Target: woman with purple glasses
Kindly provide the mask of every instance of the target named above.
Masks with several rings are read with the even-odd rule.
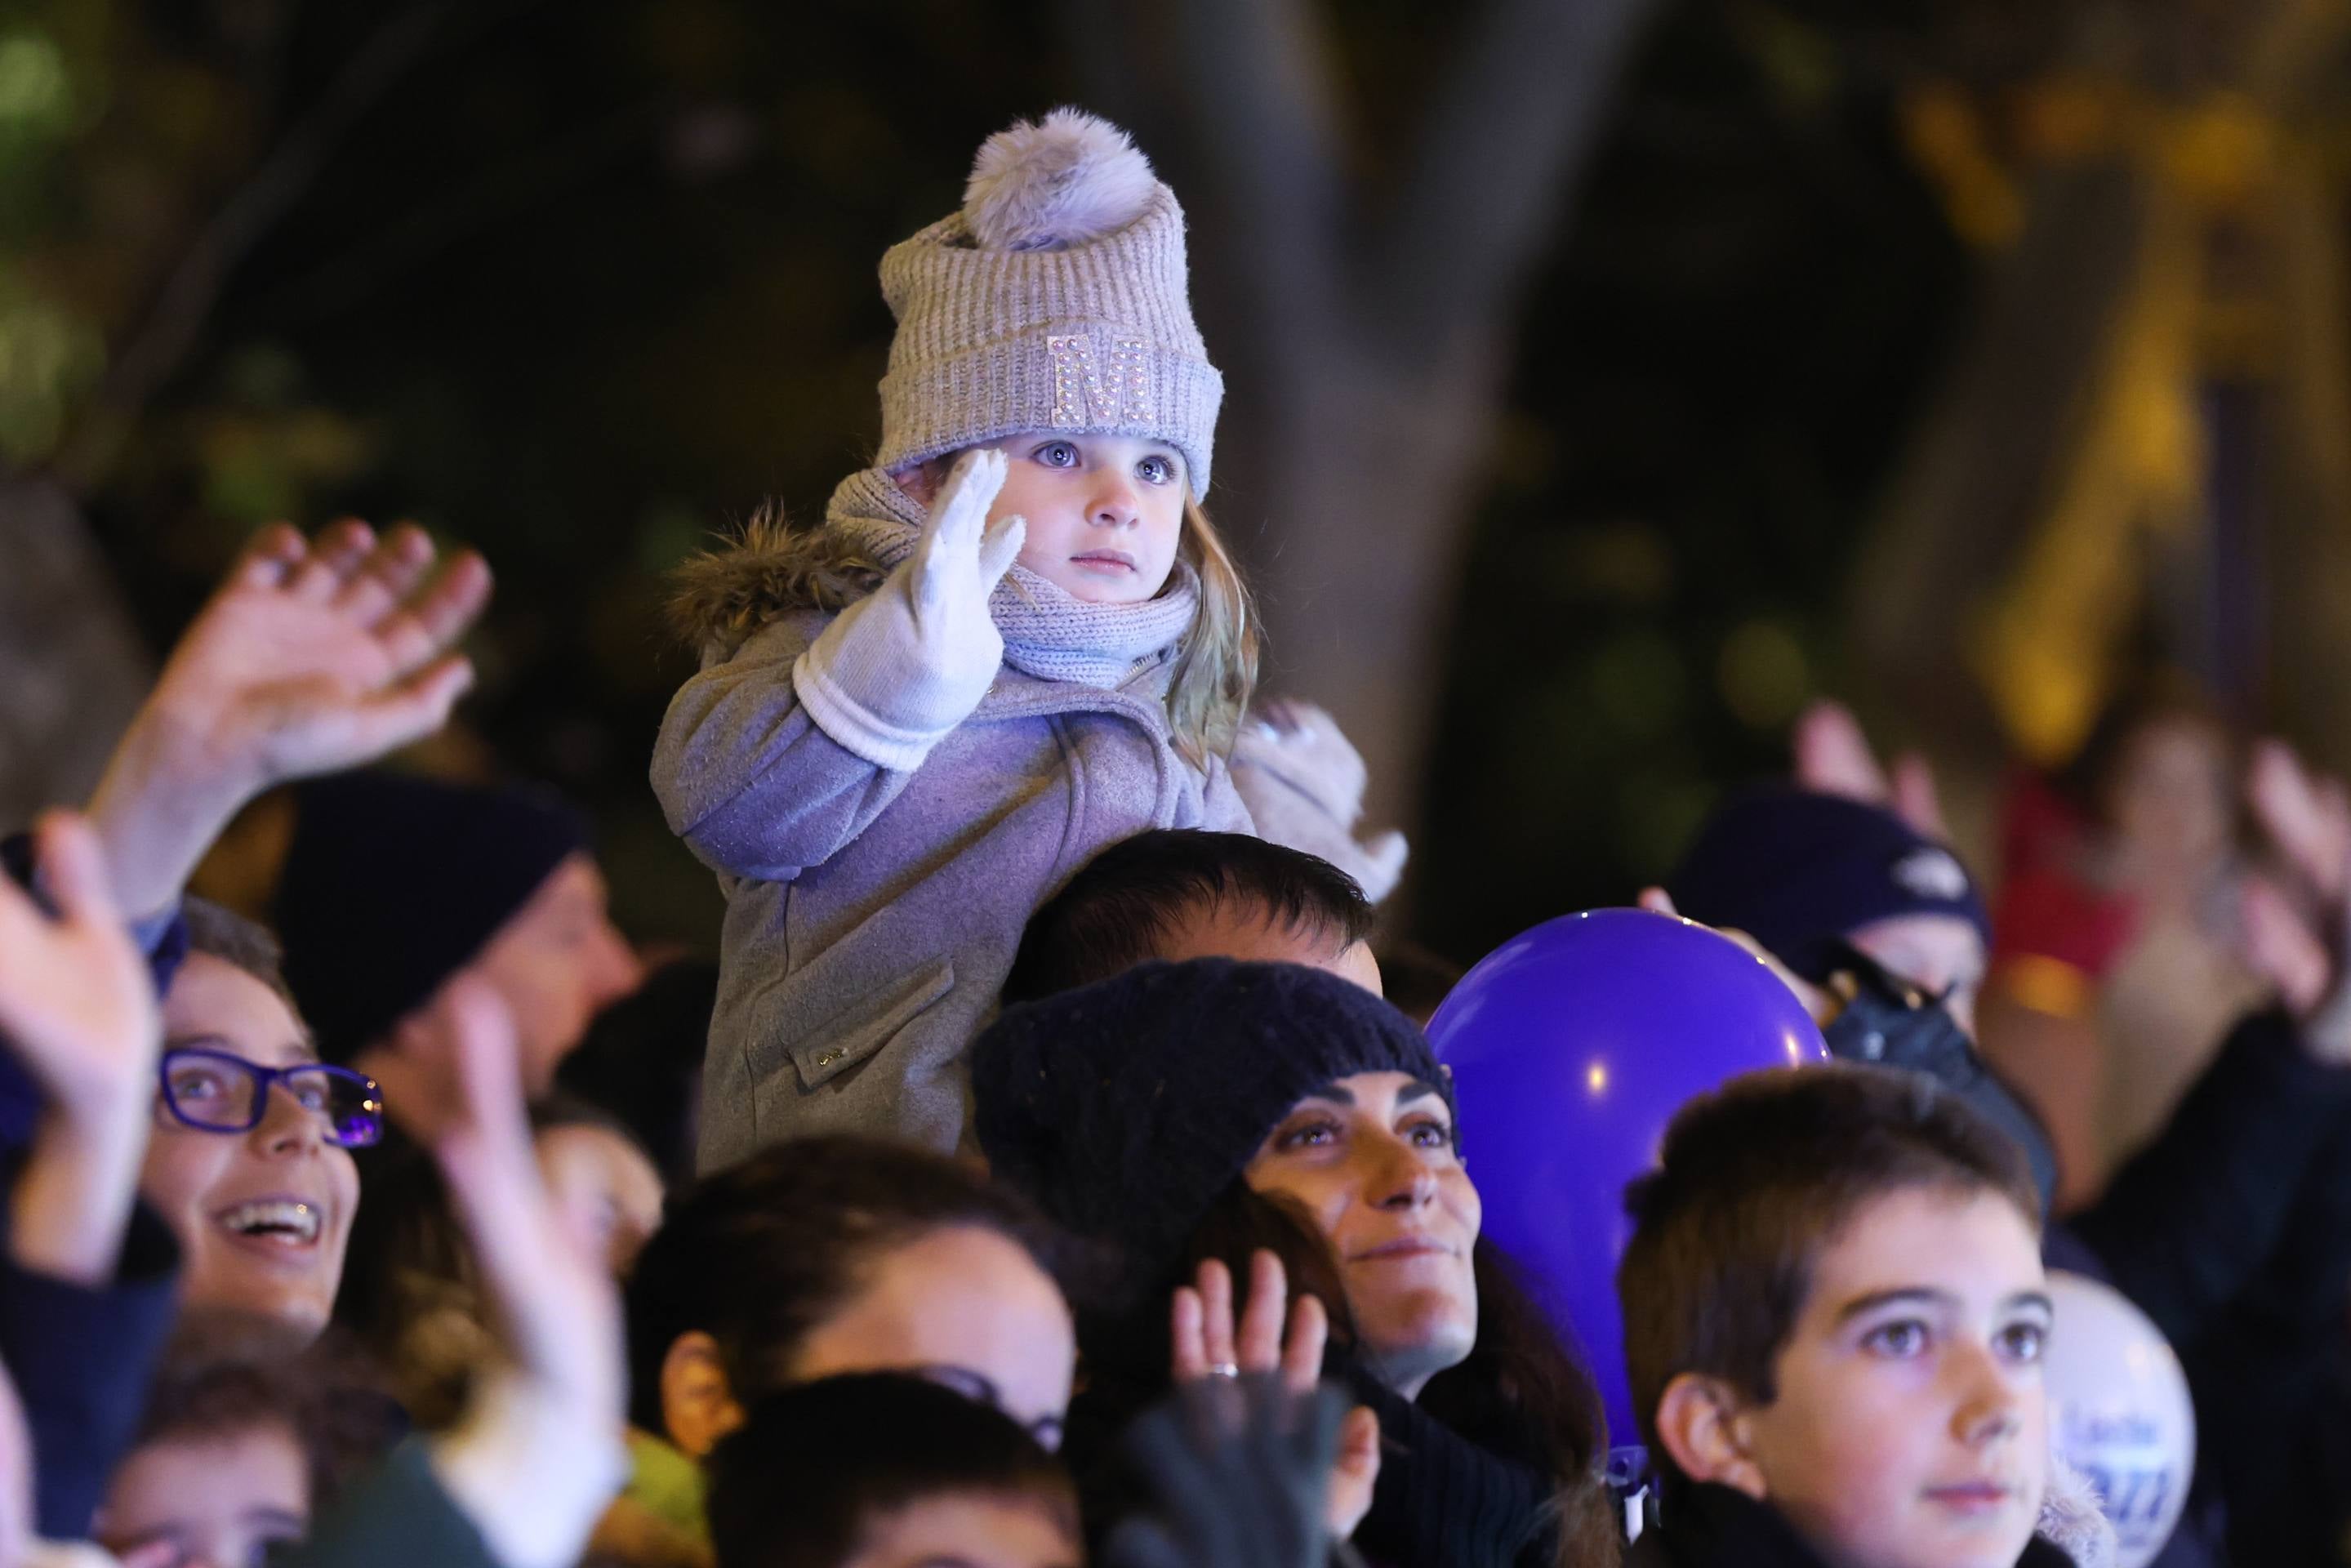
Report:
[[[381,1135],[383,1106],[373,1082],[355,1071],[321,1063],[277,972],[275,944],[259,926],[193,898],[185,907],[191,949],[163,1001],[164,1033],[154,1124],[141,1177],[141,1194],[174,1230],[184,1254],[183,1308],[230,1309],[284,1325],[289,1344],[308,1343],[324,1329],[339,1287],[360,1185],[350,1149],[374,1143]]]

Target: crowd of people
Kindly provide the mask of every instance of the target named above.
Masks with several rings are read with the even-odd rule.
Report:
[[[765,518],[679,574],[677,617],[703,654],[652,748],[652,788],[727,897],[717,964],[642,958],[615,925],[584,821],[543,791],[432,780],[383,761],[443,726],[472,679],[460,643],[492,591],[486,564],[411,528],[266,532],[182,636],[92,797],[9,841],[1,893],[0,1563],[685,1568],[1599,1568],[2109,1566],[2116,1550],[2097,1491],[2056,1454],[2042,1357],[2058,1325],[2048,1268],[2105,1279],[2154,1321],[2187,1365],[2201,1429],[2196,1494],[2158,1562],[2339,1562],[2350,1517],[2351,803],[2273,741],[2239,758],[2225,726],[2176,695],[2130,707],[2075,771],[2020,794],[1995,912],[1949,841],[1923,768],[1884,769],[1842,709],[1815,709],[1796,735],[1794,779],[1729,796],[1663,886],[1626,894],[1748,947],[1811,1013],[1836,1061],[1740,1076],[1682,1106],[1624,1202],[1630,1230],[1615,1271],[1635,1430],[1611,1430],[1585,1352],[1537,1280],[1484,1234],[1476,1126],[1423,1028],[1458,971],[1374,943],[1405,844],[1359,831],[1362,764],[1319,711],[1257,701],[1250,600],[1205,509],[1222,384],[1189,316],[1180,207],[1121,131],[1065,110],[983,146],[963,206],[883,258],[896,319],[877,454],[811,526]],[[281,822],[266,897],[240,912],[186,891],[207,850],[261,800]]]

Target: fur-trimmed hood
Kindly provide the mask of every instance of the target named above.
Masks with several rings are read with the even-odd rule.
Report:
[[[795,527],[778,507],[760,510],[721,547],[689,558],[671,573],[672,591],[664,607],[670,627],[682,641],[700,651],[705,664],[728,658],[758,629],[787,614],[810,610],[835,612],[875,590],[889,570],[856,539],[838,528]]]

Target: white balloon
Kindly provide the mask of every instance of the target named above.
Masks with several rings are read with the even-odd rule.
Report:
[[[2195,1420],[2189,1392],[2177,1356],[2153,1322],[2113,1289],[2085,1277],[2053,1270],[2048,1281],[2055,1310],[2054,1325],[2043,1354],[2053,1442],[2061,1454],[2095,1485],[2120,1542],[2116,1568],[2142,1568],[2166,1543],[2181,1515],[2194,1471]]]

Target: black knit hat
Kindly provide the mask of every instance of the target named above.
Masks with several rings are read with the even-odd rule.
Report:
[[[1035,1201],[1056,1221],[1081,1237],[1117,1243],[1130,1284],[1155,1284],[1176,1264],[1189,1234],[1298,1101],[1354,1072],[1398,1071],[1437,1087],[1450,1106],[1453,1089],[1417,1026],[1395,1008],[1355,984],[1313,967],[1207,958],[1177,964],[1155,963],[1009,1010],[981,1036],[971,1053],[977,1135],[996,1176]]]
[[[1954,915],[1972,923],[1990,946],[1990,921],[1973,880],[1949,848],[1917,831],[1891,811],[1848,798],[1772,786],[1742,793],[1713,814],[1667,885],[1678,914],[1701,923],[1745,931],[1798,974],[1823,982],[1841,961],[1843,939],[1860,927],[1887,917],[1924,914]]]
[[[357,772],[310,781],[296,790],[296,825],[271,915],[286,950],[285,975],[329,1060],[341,1061],[380,1038],[471,959],[568,857],[588,846],[584,821],[561,802],[525,789],[475,788],[388,773]]]

